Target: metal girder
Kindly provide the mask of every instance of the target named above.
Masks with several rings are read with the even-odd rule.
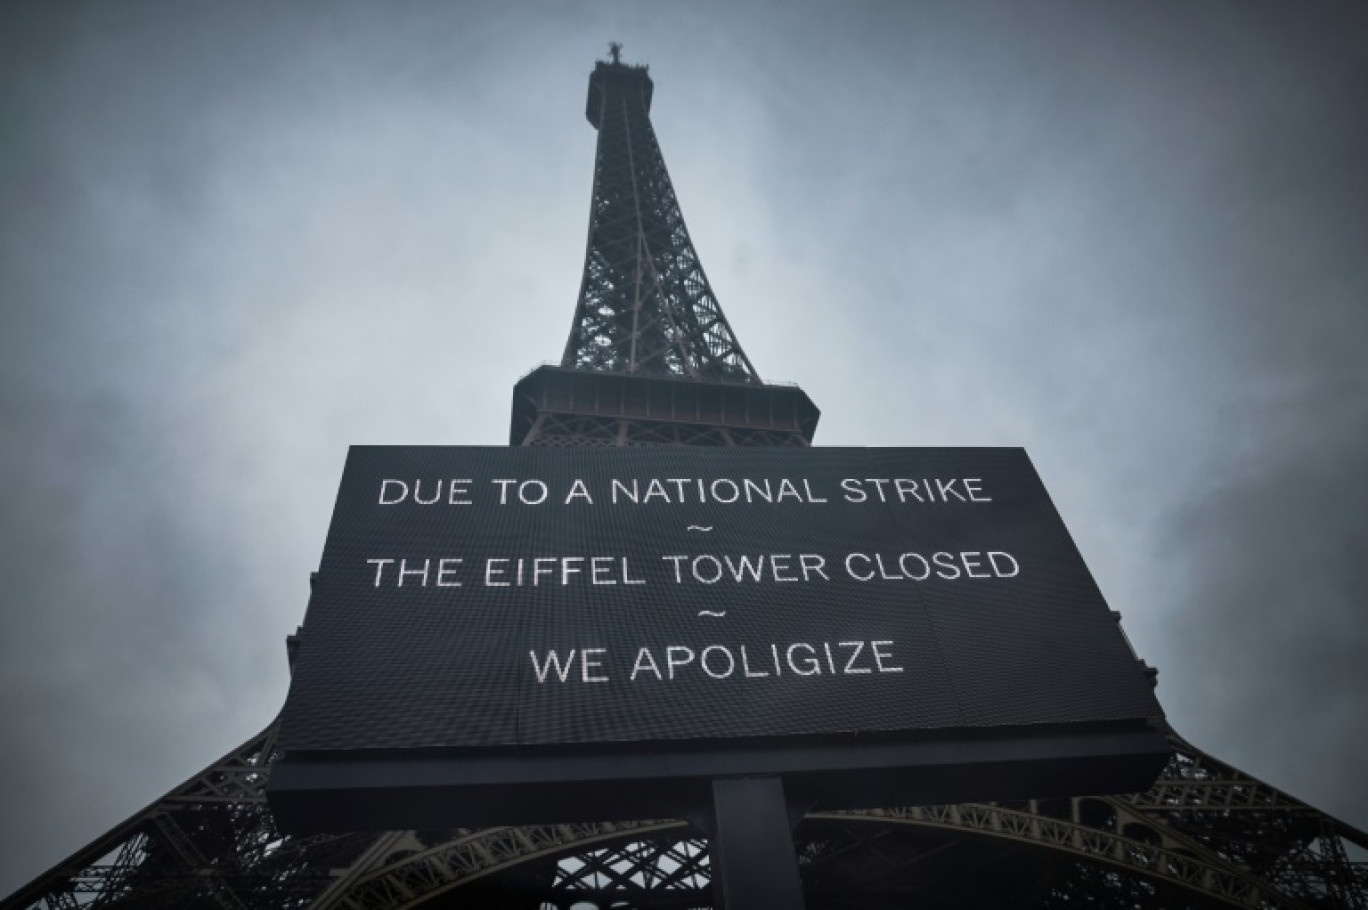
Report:
[[[422,851],[374,869],[332,901],[313,905],[320,910],[343,908],[350,910],[403,910],[419,906],[451,890],[522,864],[533,864],[574,851],[580,856],[579,865],[600,865],[585,848],[611,841],[634,843],[644,837],[685,827],[681,820],[574,824],[484,829],[462,833]],[[657,887],[669,887],[671,883],[652,872],[645,873]],[[621,881],[629,881],[636,871]],[[565,891],[564,880],[558,888]],[[555,882],[547,890],[555,890]]]
[[[509,440],[512,445],[573,447],[682,445],[705,446],[807,446],[814,434],[821,413],[798,386],[773,384],[737,384],[638,374],[605,373],[543,366],[523,377],[514,388]]]
[[[1189,889],[1236,907],[1305,907],[1245,870],[1238,869],[1178,838],[1167,837],[1164,845],[1151,844],[1142,840],[1064,820],[1041,816],[1037,811],[1011,809],[993,804],[963,804],[837,813],[817,813],[808,817],[813,820],[846,820],[945,829],[981,837],[1000,839],[1077,857],[1131,875],[1137,875]]]
[[[365,832],[299,837],[278,834],[261,792],[262,777],[273,758],[274,725],[2,903],[1,908],[113,907],[408,908],[423,906],[480,883],[496,894],[503,876],[541,864],[541,897],[555,906],[582,899],[644,907],[707,906],[707,863],[679,859],[697,855],[704,841],[681,821],[670,820],[417,832]],[[1174,906],[1179,897],[1194,907],[1363,908],[1368,905],[1368,864],[1348,858],[1368,852],[1368,835],[1214,759],[1174,735],[1174,756],[1151,790],[1141,794],[1002,804],[967,804],[813,813],[799,827],[800,867],[810,888],[861,868],[856,884],[845,888],[842,906],[875,906],[891,890],[918,888],[959,868],[951,856],[971,856],[976,864],[1004,866],[1015,848],[1056,869],[1032,899],[1039,907],[1125,899],[1136,906]],[[965,872],[968,880],[939,883],[964,892],[1003,885]],[[896,841],[899,830],[931,837],[921,848]]]
[[[720,447],[735,446],[806,446],[808,441],[796,432],[739,429],[701,425],[547,413],[540,416],[525,444],[530,446],[549,447],[680,445]]]
[[[306,906],[330,880],[330,869],[350,864],[372,836],[351,834],[291,839],[278,834],[262,792],[271,761],[277,726],[274,722],[262,732],[1,902],[2,908],[117,907],[220,908],[224,907],[285,908]]]

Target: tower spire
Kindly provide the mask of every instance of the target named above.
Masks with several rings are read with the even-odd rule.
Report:
[[[577,306],[561,364],[567,368],[636,374],[670,375],[727,382],[761,382],[725,318],[692,243],[649,117],[653,86],[646,67],[621,64],[621,43],[610,43],[611,62],[599,62],[591,76],[586,114],[598,133],[587,251]]]

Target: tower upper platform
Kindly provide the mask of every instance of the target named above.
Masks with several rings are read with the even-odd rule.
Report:
[[[649,67],[642,65],[631,65],[614,62],[599,61],[590,76],[586,109],[587,120],[597,129],[601,127],[603,116],[603,107],[609,97],[619,97],[639,104],[645,113],[649,115],[653,93],[653,83],[648,73]]]

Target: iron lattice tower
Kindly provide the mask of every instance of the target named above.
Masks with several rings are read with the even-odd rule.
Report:
[[[930,907],[1368,908],[1368,835],[1224,764],[1171,733],[1174,753],[1150,791],[1132,795],[908,807],[807,815],[794,832],[808,908],[872,908],[908,904]],[[276,723],[9,897],[0,908],[313,908],[570,907],[698,908],[712,905],[707,844],[680,820],[296,836],[279,833],[264,797],[264,784],[276,755]],[[807,445],[815,428],[818,412],[797,388],[762,384],[723,316],[688,237],[649,119],[652,84],[644,68],[622,65],[615,45],[611,61],[599,63],[590,78],[589,119],[600,131],[584,280],[562,365],[535,370],[515,386],[511,442],[528,445]]]
[[[649,116],[654,86],[646,67],[622,64],[614,44],[611,62],[599,62],[590,77],[586,116],[598,133],[585,265],[573,322],[559,367],[542,367],[522,379],[514,388],[510,443],[514,445],[809,445],[820,413],[797,387],[763,384],[721,310],[690,237]]]
[[[736,339],[708,283],[686,227],[648,114],[654,88],[646,67],[600,62],[591,76],[586,116],[599,133],[585,265],[576,311],[560,366],[573,369],[664,375],[733,382],[759,382],[758,376]]]

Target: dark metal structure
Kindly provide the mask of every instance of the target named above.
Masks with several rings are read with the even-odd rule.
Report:
[[[1368,835],[1218,761],[1172,733],[1173,755],[1157,783],[1146,793],[990,804],[929,805],[806,815],[794,830],[807,908],[923,907],[1368,908]],[[279,833],[262,793],[275,754],[275,722],[261,733],[3,901],[2,908],[289,908],[596,907],[689,908],[713,905],[708,844],[682,820],[292,836]],[[511,442],[526,445],[808,445],[819,413],[799,388],[763,384],[737,342],[704,276],[684,223],[648,118],[653,85],[644,67],[622,65],[615,45],[611,61],[598,63],[590,80],[588,119],[600,130],[585,275],[562,365],[535,370],[515,386]]]
[[[820,412],[797,387],[762,383],[727,322],[692,243],[649,117],[653,86],[646,67],[621,64],[614,44],[612,62],[599,62],[590,77],[586,115],[598,136],[585,265],[574,319],[559,367],[541,367],[519,381],[514,388],[510,444],[545,446],[624,445],[810,445]]]

